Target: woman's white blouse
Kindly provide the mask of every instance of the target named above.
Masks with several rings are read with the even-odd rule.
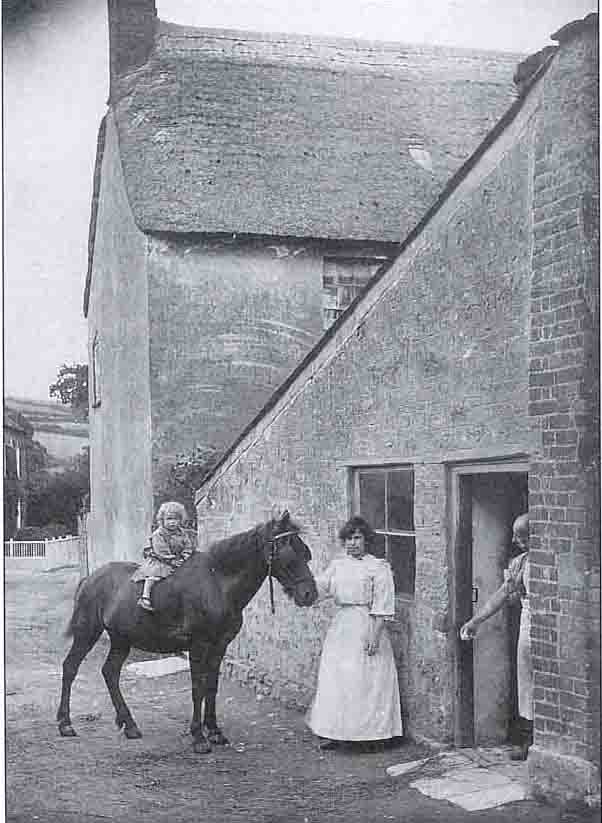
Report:
[[[315,577],[319,592],[322,597],[333,597],[338,606],[366,606],[370,614],[388,619],[393,618],[395,613],[394,586],[393,576],[389,563],[385,560],[366,553],[362,558],[354,558],[347,555],[336,557],[324,572]]]

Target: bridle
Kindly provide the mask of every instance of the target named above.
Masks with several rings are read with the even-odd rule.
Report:
[[[277,551],[278,551],[276,543],[279,539],[290,537],[294,535],[298,535],[298,531],[291,530],[272,536],[267,542],[270,547],[267,562],[271,613],[275,614],[274,588],[273,585],[273,563],[277,556]],[[294,586],[296,581],[292,581]]]

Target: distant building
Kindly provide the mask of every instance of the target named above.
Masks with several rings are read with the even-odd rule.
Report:
[[[47,450],[49,461],[48,470],[53,473],[63,471],[72,459],[81,453],[84,448],[88,446],[88,424],[76,417],[70,407],[55,401],[36,400],[7,396],[4,400],[5,407],[11,411],[24,415],[33,428],[33,438]]]
[[[33,428],[25,416],[17,412],[11,411],[5,405],[3,416],[3,478],[4,500],[4,532],[5,540],[13,537],[19,529],[26,525],[27,519],[27,487],[29,475],[29,455],[33,446]]]
[[[381,267],[395,256],[402,240],[440,195],[448,181],[517,96],[512,77],[519,57],[474,51],[349,40],[189,28],[158,22],[153,0],[115,0],[109,4],[110,98],[98,141],[84,306],[89,325],[91,482],[90,559],[92,568],[111,558],[136,558],[151,524],[153,497],[176,457],[196,446],[222,452]]]

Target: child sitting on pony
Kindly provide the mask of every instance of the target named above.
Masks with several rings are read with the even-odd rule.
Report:
[[[162,503],[156,515],[158,527],[152,534],[150,540],[150,546],[145,548],[143,562],[131,578],[134,582],[144,580],[143,592],[138,602],[139,606],[148,611],[154,611],[151,601],[151,589],[157,581],[170,575],[196,550],[196,534],[184,528],[187,519],[186,508],[181,504],[174,501]]]

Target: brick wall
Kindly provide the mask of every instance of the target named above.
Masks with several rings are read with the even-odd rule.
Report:
[[[598,80],[596,23],[560,33],[560,49],[544,80],[544,98],[536,134],[533,210],[534,235],[529,364],[529,415],[536,438],[530,468],[532,650],[535,670],[535,746],[528,761],[534,785],[542,793],[566,796],[595,792],[599,759],[600,645],[600,568],[598,518],[599,484],[599,430],[598,137]]]
[[[450,742],[454,733],[454,677],[452,648],[456,637],[450,610],[449,545],[447,530],[447,462],[529,452],[531,433],[528,426],[528,325],[531,242],[531,178],[535,116],[539,98],[536,90],[508,127],[389,270],[319,350],[272,409],[241,442],[199,494],[198,512],[202,542],[241,530],[268,516],[273,502],[286,503],[305,528],[317,571],[323,569],[337,549],[336,531],[350,512],[349,467],[365,464],[406,463],[415,465],[416,589],[414,598],[399,597],[397,619],[391,630],[399,671],[406,732],[414,736]],[[270,615],[265,587],[246,610],[244,630],[232,645],[226,669],[262,689],[306,705],[313,691],[319,654],[332,607],[321,605],[305,610],[293,607],[279,593],[276,619]]]

